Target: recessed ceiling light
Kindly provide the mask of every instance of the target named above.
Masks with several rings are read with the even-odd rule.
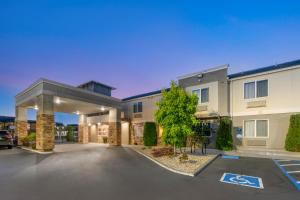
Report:
[[[101,110],[102,111],[106,110],[105,109],[102,105]]]

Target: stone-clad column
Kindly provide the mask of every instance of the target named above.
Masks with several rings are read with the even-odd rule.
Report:
[[[36,149],[42,151],[50,151],[54,149],[54,130],[55,126],[54,117],[53,100],[53,96],[43,94],[43,95],[38,96],[38,100],[37,104],[38,108],[36,120]]]
[[[79,116],[78,133],[78,143],[85,144],[89,142],[88,127],[87,120],[87,116],[82,114],[82,115]]]
[[[121,144],[121,113],[119,109],[110,109],[109,112],[109,128],[108,139],[109,145],[114,146],[120,146]]]
[[[15,132],[18,137],[18,145],[22,145],[22,140],[28,135],[27,122],[27,108],[18,106],[16,106],[15,113],[16,111],[15,126]]]

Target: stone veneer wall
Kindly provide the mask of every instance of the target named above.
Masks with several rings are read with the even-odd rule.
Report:
[[[53,150],[54,146],[54,115],[48,114],[39,114],[37,115],[36,128],[36,149],[39,150],[45,151],[49,151]]]
[[[121,122],[109,122],[108,140],[109,145],[116,146],[120,146],[121,144]]]
[[[89,138],[88,129],[89,129],[88,125],[84,124],[79,124],[78,127],[78,143],[85,144],[87,144],[89,142]]]
[[[16,121],[16,133],[18,137],[18,145],[22,145],[22,141],[24,137],[25,138],[28,134],[27,127],[27,121]]]

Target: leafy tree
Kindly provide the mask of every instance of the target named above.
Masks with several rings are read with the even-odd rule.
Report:
[[[155,146],[157,143],[157,133],[156,126],[155,122],[145,122],[144,127],[144,131],[143,135],[144,145],[147,146]]]
[[[285,149],[288,151],[299,152],[300,150],[300,114],[295,114],[297,115],[291,115],[290,119],[290,123],[287,136],[286,135],[285,145]]]
[[[231,119],[228,117],[224,117],[220,118],[220,124],[217,133],[216,144],[216,148],[222,150],[232,150],[233,148],[233,142],[231,130],[232,124]]]
[[[171,83],[171,87],[169,91],[163,90],[162,93],[162,100],[157,103],[158,109],[155,113],[155,118],[157,122],[163,129],[162,138],[165,144],[168,144],[174,146],[174,155],[176,152],[176,147],[181,147],[185,146],[186,142],[186,138],[193,133],[192,126],[196,123],[196,119],[194,115],[196,111],[196,107],[198,103],[198,97],[195,95],[191,95],[187,94],[185,90],[181,88],[173,81]]]
[[[74,141],[74,127],[72,126],[68,126],[67,129],[67,137],[66,138],[68,142]]]

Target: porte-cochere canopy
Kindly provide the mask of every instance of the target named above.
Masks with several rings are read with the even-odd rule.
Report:
[[[46,151],[51,151],[54,147],[54,112],[75,113],[79,115],[79,143],[88,143],[88,116],[99,116],[98,120],[105,119],[105,123],[109,126],[108,135],[108,141],[110,145],[121,145],[121,115],[120,111],[121,107],[121,100],[110,96],[90,91],[85,89],[72,86],[45,79],[40,79],[20,93],[15,97],[16,109],[16,132],[18,136],[19,143],[22,144],[22,140],[27,134],[27,108],[33,108],[37,110],[36,125],[36,146],[37,150]],[[108,115],[104,118],[99,117],[102,115]]]

